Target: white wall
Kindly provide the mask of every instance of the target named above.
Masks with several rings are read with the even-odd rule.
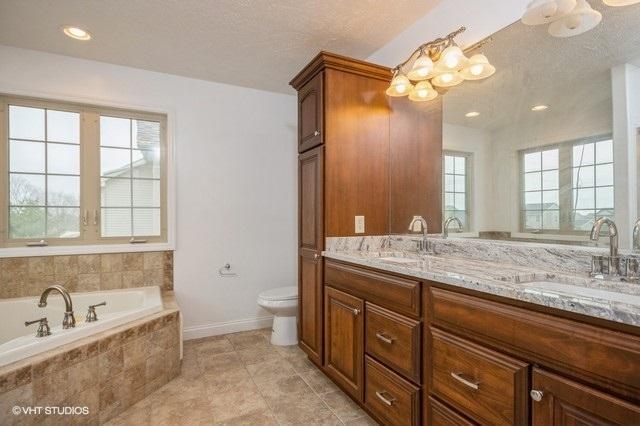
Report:
[[[26,50],[0,46],[0,92],[169,112],[169,132],[175,142],[177,198],[177,234],[175,258],[175,291],[183,313],[188,337],[269,325],[269,315],[256,306],[257,295],[264,289],[296,284],[297,207],[296,140],[297,113],[295,97],[90,61]],[[238,278],[219,278],[218,271],[228,261],[238,274]]]

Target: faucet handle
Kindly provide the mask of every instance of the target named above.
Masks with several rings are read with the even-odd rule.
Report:
[[[97,315],[95,308],[101,306],[106,306],[106,302],[102,302],[94,305],[89,305],[87,314],[86,318],[86,322],[94,322],[98,320]]]
[[[30,321],[26,321],[25,324],[26,327],[36,323],[40,324],[39,325],[36,333],[36,337],[43,337],[47,336],[51,334],[47,319],[48,318],[44,317],[39,319]]]

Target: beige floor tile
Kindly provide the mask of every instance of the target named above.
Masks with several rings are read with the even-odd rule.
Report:
[[[219,336],[213,337],[215,338],[203,339],[194,345],[194,349],[198,356],[208,355],[212,355],[224,353],[233,352],[234,348],[229,340],[223,337]]]
[[[301,376],[306,383],[318,394],[322,394],[335,391],[339,389],[326,375],[316,368],[316,369],[307,372],[301,373]]]
[[[298,398],[295,402],[289,401],[284,401],[272,407],[272,411],[277,420],[280,425],[342,425],[342,422],[336,417],[322,400],[315,395],[311,396]]]
[[[248,331],[250,332],[245,332],[230,334],[226,335],[226,337],[231,343],[236,350],[240,350],[245,349],[259,347],[271,347],[269,341],[264,334],[259,331]]]
[[[203,374],[210,371],[224,371],[242,368],[243,365],[239,356],[236,352],[228,352],[230,353],[225,353],[213,355],[203,355],[198,357],[198,362]]]
[[[322,399],[339,419],[344,422],[362,417],[366,414],[357,404],[341,391],[337,389],[337,391],[326,393],[321,395]]]
[[[307,357],[306,353],[300,349],[297,345],[294,345],[290,346],[274,346],[277,351],[284,357]]]
[[[309,361],[307,357],[299,357],[295,356],[291,357],[284,358],[294,370],[296,373],[301,374],[303,373],[317,370],[317,367],[310,361]]]
[[[218,393],[216,392],[208,394],[216,421],[224,421],[232,419],[236,417],[254,413],[259,411],[263,411],[269,408],[259,392],[257,387],[255,384]]]
[[[270,407],[274,407],[281,404],[286,401],[296,404],[301,398],[307,398],[315,395],[311,388],[303,381],[301,377],[297,375],[291,376],[271,381],[261,382],[258,384],[258,388],[263,397]]]
[[[216,423],[216,425],[233,426],[277,426],[278,424],[270,410],[266,409],[261,411],[258,411],[240,416],[224,421]]]
[[[368,415],[365,415],[365,416],[355,419],[344,422],[345,425],[350,426],[374,426],[378,425],[378,423]]]
[[[296,374],[290,364],[284,359],[280,358],[280,359],[273,360],[245,366],[246,367],[255,383],[272,381]]]
[[[253,390],[254,383],[245,367],[237,369],[222,371],[211,371],[204,374],[201,379],[205,384],[207,392],[224,392],[232,390],[236,390],[240,388]]]
[[[236,351],[245,365],[249,365],[281,358],[280,353],[272,346],[259,346],[240,350]]]

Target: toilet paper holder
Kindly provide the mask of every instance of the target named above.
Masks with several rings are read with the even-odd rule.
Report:
[[[226,263],[224,266],[219,269],[219,275],[223,277],[236,277],[238,274],[232,271],[230,263]]]

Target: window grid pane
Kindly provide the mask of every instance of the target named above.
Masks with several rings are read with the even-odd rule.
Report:
[[[559,148],[543,149],[537,151],[523,152],[521,156],[522,192],[522,216],[521,221],[525,231],[560,230],[559,179]]]
[[[469,210],[467,206],[467,196],[468,192],[467,183],[467,178],[468,160],[466,156],[458,155],[444,155],[444,201],[443,212],[445,218],[452,217],[458,218],[462,223],[465,230],[469,229]]]
[[[156,122],[101,116],[100,142],[101,168],[101,204],[102,210],[101,236],[108,237],[161,236],[161,217],[160,125]],[[124,131],[128,128],[128,134]]]
[[[573,230],[590,230],[596,218],[603,216],[613,217],[614,213],[614,184],[613,147],[612,140],[608,139],[601,141],[575,144],[572,150],[572,188],[571,225]]]
[[[80,163],[79,136],[80,117],[79,113],[39,108],[9,105],[9,237],[18,239],[41,238],[76,238],[80,236],[79,218],[80,204]]]

